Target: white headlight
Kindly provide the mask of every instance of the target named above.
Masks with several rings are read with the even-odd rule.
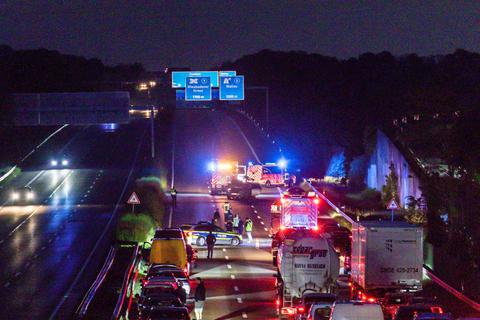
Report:
[[[26,196],[27,200],[31,200],[35,198],[35,194],[31,191],[29,192],[27,192]]]
[[[50,166],[57,166],[58,165],[58,161],[56,160],[51,160],[50,164],[52,165]]]
[[[64,159],[64,161],[63,159],[61,163],[62,165],[63,166],[67,166],[69,164],[68,160]]]
[[[20,198],[20,194],[17,192],[12,192],[11,196],[11,200],[19,200]]]

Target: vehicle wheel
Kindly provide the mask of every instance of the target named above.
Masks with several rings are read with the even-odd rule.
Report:
[[[238,246],[240,243],[240,239],[238,237],[234,237],[231,241],[231,245],[234,246]]]
[[[265,185],[267,186],[265,187],[269,187],[267,188],[271,187],[271,182],[268,180],[267,180]]]
[[[205,238],[203,237],[199,237],[196,242],[197,245],[200,246],[205,246],[206,242]]]

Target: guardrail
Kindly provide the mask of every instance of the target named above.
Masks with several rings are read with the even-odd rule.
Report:
[[[125,298],[127,296],[127,292],[130,286],[130,283],[132,279],[132,274],[137,264],[139,255],[140,246],[137,244],[133,253],[131,261],[128,269],[126,270],[122,284],[122,286],[116,305],[111,319],[114,320],[120,319],[119,318],[122,310],[124,306]]]
[[[304,178],[304,182],[319,196],[326,202],[338,213],[346,220],[350,223],[353,224],[356,222],[349,216],[341,210],[327,198],[324,194],[320,192],[309,182],[305,179]]]
[[[2,182],[4,180],[9,176],[11,175],[9,174],[12,174],[17,167],[17,165],[14,166],[10,169],[3,175],[0,178],[0,182]]]
[[[477,302],[471,299],[462,293],[458,291],[446,283],[438,277],[432,273],[432,270],[427,266],[425,264],[423,268],[429,278],[435,283],[453,295],[458,299],[465,303],[472,308],[478,311],[480,311],[480,303]]]
[[[81,319],[85,317],[88,308],[98,290],[102,284],[106,276],[112,265],[115,258],[118,249],[114,246],[112,246],[108,254],[104,264],[97,277],[87,292],[75,313],[75,318]]]

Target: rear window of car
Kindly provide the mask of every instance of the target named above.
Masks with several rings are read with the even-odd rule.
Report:
[[[154,238],[165,239],[181,239],[182,237],[182,232],[179,230],[157,230],[155,233],[155,234]]]
[[[395,320],[411,320],[416,312],[418,313],[425,312],[430,312],[430,308],[428,307],[414,307],[416,308],[410,307],[400,307],[395,318]]]
[[[169,276],[173,275],[176,279],[186,278],[186,274],[179,270],[154,270],[148,275],[155,276]]]
[[[331,310],[331,308],[329,307],[319,307],[319,308],[314,309],[313,320],[328,320],[330,316]]]

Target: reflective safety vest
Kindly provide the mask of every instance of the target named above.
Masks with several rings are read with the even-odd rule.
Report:
[[[245,231],[247,232],[251,232],[253,228],[253,223],[250,219],[246,224],[245,227]]]

